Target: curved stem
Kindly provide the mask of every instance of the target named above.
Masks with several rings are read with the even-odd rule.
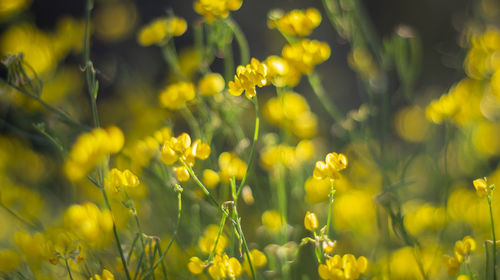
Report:
[[[249,63],[250,59],[250,55],[248,42],[244,34],[236,22],[229,17],[224,20],[224,21],[234,34],[239,47],[240,53],[240,63],[241,65],[245,65]]]

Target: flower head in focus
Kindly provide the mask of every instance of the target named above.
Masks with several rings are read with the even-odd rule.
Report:
[[[317,9],[313,8],[310,8],[306,10],[293,10],[280,17],[276,19],[271,19],[268,23],[268,28],[278,28],[282,32],[288,35],[297,36],[307,36],[320,24],[321,20],[321,15]]]
[[[229,87],[229,93],[235,96],[238,96],[245,92],[245,96],[250,99],[256,95],[255,86],[262,87],[267,85],[267,67],[265,64],[254,58],[251,58],[251,63],[245,66],[239,65],[236,70],[236,74],[234,77],[234,81],[230,81],[228,85]]]

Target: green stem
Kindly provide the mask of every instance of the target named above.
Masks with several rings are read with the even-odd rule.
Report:
[[[172,70],[179,80],[185,81],[187,79],[182,72],[180,67],[179,64],[178,58],[173,39],[170,39],[162,48],[162,52],[165,59],[168,65],[170,66]]]
[[[176,185],[175,189],[177,193],[178,204],[177,219],[176,225],[171,239],[167,247],[155,264],[151,268],[144,276],[143,278],[145,278],[149,276],[160,264],[163,265],[163,261],[168,252],[177,236],[178,230],[180,226],[182,207],[182,188],[180,185]]]
[[[227,25],[232,31],[235,36],[237,42],[239,47],[240,53],[240,63],[241,65],[245,65],[249,63],[250,59],[250,55],[248,42],[244,34],[238,25],[233,19],[229,17],[224,20],[224,21]]]
[[[336,123],[340,124],[342,121],[342,116],[339,111],[339,110],[328,98],[325,90],[320,79],[318,74],[315,72],[313,72],[307,76],[310,84],[313,91],[319,100],[320,100],[323,107]]]
[[[485,265],[485,280],[488,280],[489,278],[489,270],[490,272],[489,266],[490,260],[488,246],[488,242],[486,241],[484,242],[485,250],[485,254],[486,258]]]
[[[113,233],[115,238],[116,244],[121,260],[125,273],[127,279],[130,280],[130,275],[128,270],[127,263],[124,256],[117,230],[115,221],[113,215]],[[110,205],[108,197],[104,188],[102,186],[101,189],[106,206],[111,213],[112,213],[111,205]]]
[[[260,122],[259,113],[259,106],[257,96],[256,96],[251,100],[254,104],[255,108],[255,122],[254,135],[252,144],[246,170],[241,182],[237,190],[236,196],[239,197],[240,193],[244,186],[250,168],[253,162],[256,145],[257,142],[259,137],[259,126]]]
[[[496,239],[494,221],[493,216],[492,205],[491,200],[492,202],[492,194],[488,194],[487,198],[488,200],[489,209],[490,215],[490,220],[492,233],[493,243],[492,247],[492,251],[493,259],[492,257],[493,265],[493,279],[497,279],[496,274],[496,264],[497,266],[496,259]]]
[[[330,184],[329,203],[328,218],[327,222],[326,231],[326,235],[328,236],[330,231],[332,216],[334,199],[335,197],[335,193],[336,191],[334,187],[334,180],[330,180]]]
[[[67,257],[65,256],[64,258],[67,271],[68,271],[69,278],[72,280],[73,280],[72,274],[70,269]]]
[[[217,237],[215,241],[214,246],[210,254],[207,262],[210,262],[213,258],[216,252],[216,249],[221,235],[224,227],[227,216],[223,213],[223,215],[220,223],[218,232]]]
[[[281,218],[281,231],[282,235],[281,238],[281,242],[283,245],[288,241],[287,238],[287,199],[285,182],[285,178],[286,174],[285,168],[281,163],[278,167],[277,181],[278,179],[277,186],[278,205]]]
[[[241,219],[238,214],[238,212],[236,206],[233,210],[236,214],[236,220],[235,218],[236,223],[236,227],[239,237],[240,237],[243,244],[243,248],[245,252],[250,269],[252,277],[253,280],[257,279],[256,278],[255,272],[251,258],[250,252],[248,248],[248,246],[241,227]]]

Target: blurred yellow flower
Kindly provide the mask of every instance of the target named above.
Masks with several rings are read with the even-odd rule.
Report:
[[[250,251],[250,258],[252,262],[254,269],[257,269],[266,265],[267,261],[267,259],[266,255],[262,252],[256,249],[254,249]],[[243,265],[243,269],[248,276],[251,276],[251,270],[247,259],[245,256]]]
[[[175,110],[179,109],[186,104],[186,102],[193,100],[195,97],[196,93],[194,84],[190,82],[178,82],[167,86],[161,93],[160,91],[159,97],[160,105],[171,110]]]
[[[218,161],[220,170],[219,174],[220,176],[220,180],[224,183],[229,183],[231,178],[234,177],[239,180],[241,180],[245,174],[247,168],[247,164],[239,158],[236,154],[228,152],[224,152],[219,155]]]
[[[277,19],[274,19],[268,22],[268,28],[278,28],[282,32],[288,35],[297,36],[307,36],[320,24],[321,20],[321,15],[317,9],[313,8],[310,8],[306,10],[293,10],[288,13]]]
[[[4,273],[8,273],[18,268],[21,263],[21,255],[17,252],[11,249],[2,249],[4,250],[0,250],[0,272]]]
[[[112,236],[113,220],[110,212],[106,210],[101,211],[95,204],[88,202],[82,205],[76,204],[69,207],[65,212],[63,218],[63,224],[67,230],[73,232],[84,241],[91,246],[97,248],[103,248],[107,246],[111,240]]]
[[[95,274],[94,277],[91,277],[90,280],[114,280],[115,278],[113,274],[109,271],[105,269],[104,268],[101,275]]]
[[[211,23],[220,18],[225,18],[229,16],[229,12],[238,10],[242,4],[242,0],[196,0],[193,5],[195,11],[199,14],[204,16],[207,23]]]
[[[198,241],[198,245],[201,251],[206,254],[210,254],[214,249],[215,243],[217,239],[219,228],[219,226],[212,224],[205,229],[203,234]],[[219,238],[215,252],[220,255],[225,249],[229,243],[229,241],[225,234],[222,232]]]
[[[213,170],[209,169],[205,169],[203,172],[202,181],[204,185],[208,188],[212,188],[216,187],[220,180],[220,177],[218,173]]]
[[[212,96],[223,91],[221,90],[224,90],[225,86],[225,82],[223,78],[220,74],[216,73],[210,73],[206,75],[201,79],[200,80],[198,84],[198,89],[201,95],[208,96]]]
[[[165,38],[169,38],[175,36],[180,36],[186,31],[187,27],[187,22],[182,18],[174,16],[170,17],[157,18],[153,21],[141,29],[138,34],[138,42],[143,46],[148,46],[161,43]]]
[[[114,168],[109,171],[107,176],[105,179],[105,186],[107,189],[111,189],[116,192],[129,187],[134,187],[138,186],[140,182],[137,176],[127,169],[123,171]]]
[[[212,279],[224,279],[229,278],[234,279],[242,274],[242,268],[240,262],[236,258],[232,257],[230,258],[224,253],[223,255],[217,254],[214,258],[210,267],[209,265],[208,271]]]
[[[262,218],[262,224],[268,229],[272,232],[277,232],[282,228],[283,224],[283,218],[278,211],[274,210],[268,210],[263,213]]]
[[[80,135],[71,150],[64,166],[65,175],[72,181],[80,180],[99,163],[105,159],[108,155],[116,153],[122,149],[124,142],[124,136],[121,130],[117,126],[112,126],[106,129],[98,128],[91,131],[91,132]]]
[[[310,74],[313,70],[314,66],[323,62],[327,60],[330,56],[330,48],[327,43],[311,40],[303,39],[295,43],[284,46],[282,50],[282,56],[288,63],[291,66],[301,73]]]
[[[346,254],[341,257],[340,255],[336,255],[326,260],[325,264],[320,264],[318,268],[318,272],[321,279],[335,280],[340,279],[358,279],[362,274],[366,272],[368,265],[368,260],[363,256],[361,256],[356,259],[354,255],[350,254]]]

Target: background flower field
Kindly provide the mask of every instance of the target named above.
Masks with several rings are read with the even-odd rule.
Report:
[[[209,0],[177,1],[84,0],[73,3],[58,1],[4,0],[0,2],[0,271],[1,279],[493,279],[497,279],[497,235],[500,229],[500,202],[494,186],[500,184],[500,5],[493,0],[421,2],[341,0],[293,1]]]

